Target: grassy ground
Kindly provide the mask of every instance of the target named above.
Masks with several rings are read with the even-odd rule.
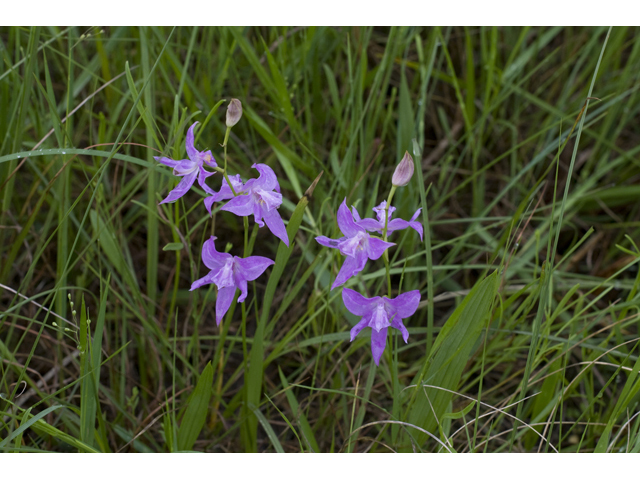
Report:
[[[640,43],[637,28],[118,28],[0,28],[0,448],[4,451],[341,451],[640,452],[639,305],[640,149],[639,134]],[[157,205],[177,183],[170,170],[152,159],[157,154],[183,159],[187,126],[199,120],[196,145],[222,160],[226,104],[233,97],[242,100],[244,116],[231,132],[228,149],[229,173],[253,177],[252,163],[270,164],[278,176],[284,199],[280,212],[295,239],[290,250],[250,218],[248,234],[253,254],[276,259],[276,265],[250,285],[248,299],[230,310],[220,329],[215,324],[215,288],[188,289],[207,272],[200,258],[202,243],[212,234],[235,255],[242,256],[245,236],[240,219],[216,208],[211,219],[203,206],[204,192],[196,187],[175,204]],[[391,174],[407,149],[418,167],[410,184],[395,193],[396,216],[407,219],[421,206],[425,241],[410,229],[395,234],[390,252],[391,296],[419,288],[422,300],[416,313],[404,321],[410,332],[408,344],[392,335],[378,368],[373,362],[366,330],[350,344],[348,332],[358,319],[344,308],[339,288],[329,291],[343,257],[315,243],[315,235],[339,236],[335,214],[344,197],[365,216],[388,195]],[[389,294],[383,260],[372,262],[346,285],[368,296]],[[301,218],[297,203],[319,173],[324,171]],[[207,182],[218,191],[220,174]]]

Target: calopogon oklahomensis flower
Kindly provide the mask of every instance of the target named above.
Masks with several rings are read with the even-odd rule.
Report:
[[[348,288],[344,288],[342,292],[342,298],[347,309],[353,314],[363,318],[351,329],[350,336],[352,342],[365,327],[371,327],[371,349],[374,360],[377,366],[386,346],[387,331],[389,327],[399,330],[405,343],[407,343],[409,334],[402,320],[414,314],[420,302],[420,294],[419,290],[410,291],[399,295],[395,298],[379,297],[368,298]]]
[[[237,301],[242,304],[247,296],[248,281],[256,280],[274,261],[268,258],[259,256],[250,256],[246,258],[241,258],[228,253],[218,252],[215,247],[216,236],[213,236],[203,244],[202,259],[206,267],[210,269],[209,273],[192,284],[190,292],[206,284],[213,284],[217,287],[216,310],[216,322],[219,326],[230,306],[237,288],[241,293]]]
[[[179,160],[173,160],[166,157],[154,157],[154,159],[163,164],[173,168],[173,174],[179,177],[183,177],[179,183],[160,204],[169,203],[174,202],[186,194],[197,178],[199,184],[206,192],[211,193],[212,191],[205,183],[206,178],[216,173],[206,171],[203,167],[205,164],[210,167],[217,167],[217,164],[210,150],[199,152],[194,145],[194,129],[198,122],[195,122],[189,129],[186,138],[186,149],[189,159]]]
[[[349,209],[346,204],[346,197],[338,209],[337,218],[338,225],[344,236],[337,239],[332,239],[325,236],[320,236],[316,237],[316,241],[326,247],[339,249],[346,258],[331,288],[335,288],[343,284],[350,278],[363,270],[368,259],[378,260],[386,249],[396,244],[390,242],[386,242],[379,238],[371,237],[364,227],[356,223]]]
[[[221,210],[228,211],[239,216],[248,216],[253,214],[257,224],[262,227],[266,224],[271,232],[289,247],[289,241],[285,226],[278,209],[282,203],[282,197],[276,175],[272,169],[265,164],[255,164],[251,167],[257,169],[260,174],[258,178],[249,179],[246,183],[235,192],[239,195],[234,197],[228,185],[226,186],[229,190],[223,192],[224,184],[220,191],[216,194],[218,199],[229,198],[229,193],[232,197],[226,205],[222,206]],[[235,190],[234,180],[230,177],[231,182]],[[239,176],[236,176],[236,181],[240,180]],[[205,205],[209,201],[205,198]]]

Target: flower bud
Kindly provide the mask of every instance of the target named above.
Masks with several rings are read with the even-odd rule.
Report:
[[[235,98],[231,100],[227,110],[226,117],[226,124],[228,128],[233,127],[241,119],[242,115],[242,106],[241,101]]]
[[[414,163],[413,159],[409,153],[405,151],[405,154],[401,162],[396,168],[392,178],[392,186],[399,187],[406,186],[409,182],[414,172]]]

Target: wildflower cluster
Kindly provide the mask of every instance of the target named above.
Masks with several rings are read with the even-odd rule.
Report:
[[[173,168],[173,175],[183,178],[161,203],[170,203],[176,201],[187,193],[197,179],[200,186],[208,196],[203,200],[207,210],[211,215],[213,203],[229,200],[221,209],[242,217],[252,215],[260,228],[266,224],[272,233],[289,246],[289,241],[284,223],[277,210],[282,203],[282,197],[276,175],[270,167],[264,164],[255,164],[251,167],[259,171],[259,177],[243,181],[240,175],[228,176],[226,169],[226,144],[230,130],[242,117],[242,106],[240,100],[232,99],[228,108],[226,118],[227,132],[225,138],[225,168],[219,167],[210,151],[198,151],[194,144],[194,131],[198,121],[189,128],[185,142],[188,160],[174,160],[164,157],[153,157],[160,163]],[[248,256],[245,250],[245,259],[217,251],[215,245],[216,236],[211,236],[204,244],[202,250],[202,261],[211,272],[192,283],[191,291],[208,284],[213,284],[217,287],[216,308],[216,322],[218,326],[229,309],[238,288],[240,292],[237,302],[242,304],[247,296],[247,282],[257,279],[275,261],[261,256]],[[206,183],[206,179],[218,172],[224,175],[219,192],[215,192]],[[205,170],[205,165],[214,171]]]
[[[392,177],[392,186],[388,199],[373,209],[377,218],[361,218],[354,206],[349,210],[345,198],[339,208],[337,214],[338,227],[344,236],[334,240],[323,235],[316,237],[316,241],[326,247],[338,249],[346,258],[331,288],[339,287],[363,270],[368,260],[376,260],[385,254],[387,249],[395,244],[387,241],[388,234],[394,231],[412,228],[420,235],[421,241],[423,236],[423,226],[416,220],[422,209],[418,209],[409,221],[398,218],[391,220],[391,216],[396,209],[390,205],[396,189],[409,183],[414,170],[413,159],[407,152]],[[419,289],[404,293],[395,298],[379,297],[367,298],[351,289],[343,288],[342,296],[345,307],[355,315],[363,318],[351,331],[351,342],[366,327],[371,327],[371,348],[374,360],[377,366],[385,348],[388,328],[393,327],[401,332],[403,340],[407,343],[409,334],[402,321],[415,313],[420,301]],[[372,236],[369,232],[381,234],[382,238]],[[385,261],[389,276],[388,261],[386,256]]]
[[[331,288],[340,287],[364,269],[368,260],[377,260],[382,256],[386,264],[389,296],[368,298],[349,288],[343,288],[342,296],[346,309],[362,318],[351,331],[351,342],[366,327],[371,327],[371,347],[374,360],[378,365],[386,344],[388,327],[399,330],[406,344],[409,334],[402,321],[415,313],[420,300],[419,290],[402,293],[391,299],[391,284],[387,249],[395,245],[387,240],[388,234],[411,227],[423,238],[423,227],[417,220],[422,209],[417,210],[410,220],[391,218],[396,209],[391,204],[395,190],[408,184],[413,174],[413,160],[407,152],[392,177],[392,186],[388,198],[373,209],[375,218],[361,218],[355,207],[348,208],[345,197],[337,212],[337,222],[343,236],[336,239],[320,236],[315,239],[321,245],[339,250],[346,258]],[[228,108],[226,118],[227,129],[224,142],[224,168],[220,167],[209,150],[203,151],[196,150],[194,132],[198,121],[189,128],[185,143],[188,159],[176,160],[164,157],[154,157],[159,163],[173,168],[173,174],[182,179],[161,203],[175,202],[186,194],[196,181],[206,194],[204,205],[211,216],[214,203],[227,202],[219,208],[241,217],[253,216],[258,227],[265,226],[288,247],[289,241],[287,231],[278,210],[282,203],[282,196],[277,178],[273,170],[265,164],[253,164],[259,175],[244,182],[240,174],[229,175],[227,171],[226,147],[231,128],[242,118],[242,106],[239,100],[233,98]],[[213,284],[217,288],[216,305],[216,322],[219,326],[239,289],[238,303],[244,302],[247,296],[248,282],[257,279],[275,261],[261,256],[250,256],[245,242],[244,258],[218,251],[215,246],[216,236],[211,236],[202,246],[202,259],[209,272],[190,286],[192,291],[204,285]],[[206,180],[217,172],[222,173],[223,178],[217,192],[207,185]]]

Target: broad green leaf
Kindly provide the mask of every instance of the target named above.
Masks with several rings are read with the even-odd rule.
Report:
[[[179,450],[191,450],[201,431],[204,426],[209,409],[209,405],[213,390],[212,390],[214,370],[210,361],[204,369],[200,377],[192,394],[189,396],[187,409],[178,431],[177,440]]]
[[[431,385],[455,391],[459,388],[460,379],[465,366],[470,357],[483,329],[487,324],[487,318],[498,288],[498,275],[497,271],[478,283],[477,283],[447,321],[436,339],[430,363],[423,378],[419,375],[416,380],[418,392],[412,392],[416,399],[409,412],[408,422],[435,434],[438,430],[438,423],[443,417],[452,398],[453,393],[421,386]],[[429,437],[423,433],[418,433],[414,437],[421,447]]]

